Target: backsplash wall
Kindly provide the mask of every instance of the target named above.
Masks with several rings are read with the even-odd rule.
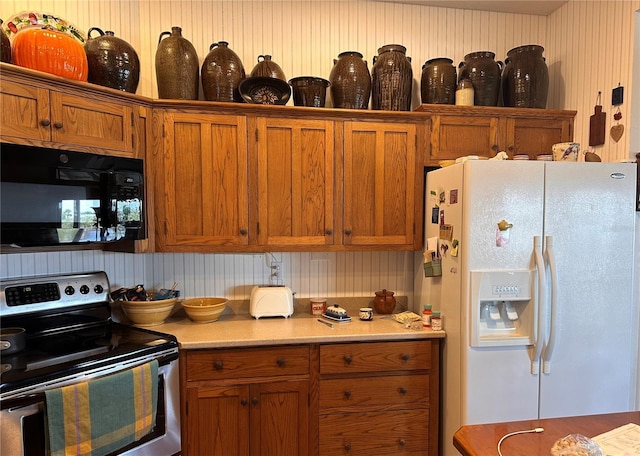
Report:
[[[143,284],[150,290],[172,286],[175,281],[184,296],[223,296],[234,300],[247,299],[253,285],[269,284],[270,270],[267,265],[274,258],[283,261],[283,283],[291,287],[297,298],[345,296],[349,297],[368,296],[374,297],[374,292],[384,288],[395,291],[397,295],[411,295],[413,286],[413,252],[286,253],[256,254],[132,254],[93,251],[77,251],[58,253],[29,253],[0,255],[0,278],[104,270],[108,275],[112,289]]]

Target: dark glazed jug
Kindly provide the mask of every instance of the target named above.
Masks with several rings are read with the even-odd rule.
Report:
[[[498,102],[502,67],[503,63],[494,61],[495,53],[488,51],[479,51],[465,55],[464,60],[459,66],[459,80],[468,79],[472,82],[474,89],[474,105],[479,106],[497,106]]]
[[[239,85],[246,77],[243,65],[238,55],[228,47],[228,42],[221,41],[216,43],[212,43],[210,47],[210,51],[203,63],[201,73],[202,86],[205,100],[209,101],[232,102],[232,101],[241,102],[242,99],[238,90]]]
[[[394,296],[394,292],[384,289],[381,291],[375,291],[374,307],[377,314],[391,314],[394,310],[396,306],[396,300]]]
[[[426,61],[422,68],[421,83],[421,102],[427,104],[455,104],[455,95],[457,84],[456,68],[453,64],[453,60],[448,58],[434,58]]]
[[[368,69],[367,63],[364,59],[361,53],[353,51],[346,51],[339,54],[338,59],[334,59],[334,64],[330,74],[329,80],[331,84],[330,91],[332,99],[333,107],[337,108],[356,109],[367,109],[371,92],[371,75]]]
[[[197,100],[199,84],[199,63],[196,51],[192,44],[186,39],[182,37],[181,27],[173,26],[171,32],[165,31],[160,34],[155,58],[156,74],[159,99],[176,99]]]
[[[2,28],[3,21],[0,19],[0,62],[10,63],[12,62],[11,51],[11,45],[10,40]]]
[[[537,108],[546,109],[549,81],[548,69],[543,55],[544,47],[537,45],[523,45],[510,50],[507,54],[506,64],[502,76],[503,104],[508,107]]]
[[[289,82],[293,90],[293,98],[295,106],[320,107],[324,107],[325,105],[327,88],[331,83],[327,80],[319,77],[307,76],[301,76],[291,79]]]
[[[114,32],[110,31],[103,32],[100,28],[92,27],[87,34],[88,38],[84,46],[88,62],[88,82],[131,93],[135,93],[139,82],[140,70],[140,64],[138,56],[134,48],[124,40],[114,36]],[[90,36],[94,31],[100,34],[97,38]]]
[[[250,74],[250,77],[270,77],[280,79],[286,82],[285,74],[282,69],[277,63],[273,61],[271,55],[259,55],[257,59],[258,63],[255,65]]]
[[[374,58],[374,64],[372,68],[372,109],[376,110],[411,111],[411,101],[413,74],[411,64],[406,55],[406,48],[398,44],[389,44],[378,49],[378,56]]]

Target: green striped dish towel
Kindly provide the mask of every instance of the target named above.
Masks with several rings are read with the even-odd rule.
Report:
[[[158,383],[158,362],[154,360],[148,363],[111,375],[51,390],[46,392],[46,416],[49,448],[51,456],[98,456],[105,455],[138,440],[150,432],[154,426],[157,407]]]

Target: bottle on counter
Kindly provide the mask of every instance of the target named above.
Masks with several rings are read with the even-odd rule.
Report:
[[[431,328],[432,324],[431,322],[432,316],[432,306],[429,304],[424,304],[424,308],[422,312],[422,317],[423,327],[427,328]]]
[[[431,319],[431,324],[432,330],[438,330],[436,331],[442,330],[442,323],[441,312],[439,311],[433,311]]]

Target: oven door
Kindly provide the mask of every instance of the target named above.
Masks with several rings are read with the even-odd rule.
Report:
[[[174,356],[167,356],[159,361],[158,401],[157,405],[156,424],[152,432],[136,442],[109,455],[147,456],[170,455],[178,455],[181,449],[179,411],[179,378],[177,352]],[[15,456],[45,456],[47,452],[45,434],[44,395],[43,391],[16,397],[2,401],[0,413],[0,446],[3,454]],[[45,388],[50,389],[118,372],[122,367],[113,366],[108,369],[92,373],[91,376],[80,375],[75,379],[66,379],[58,383],[48,382]],[[150,361],[150,359],[138,359],[134,364],[125,366],[129,368]]]

